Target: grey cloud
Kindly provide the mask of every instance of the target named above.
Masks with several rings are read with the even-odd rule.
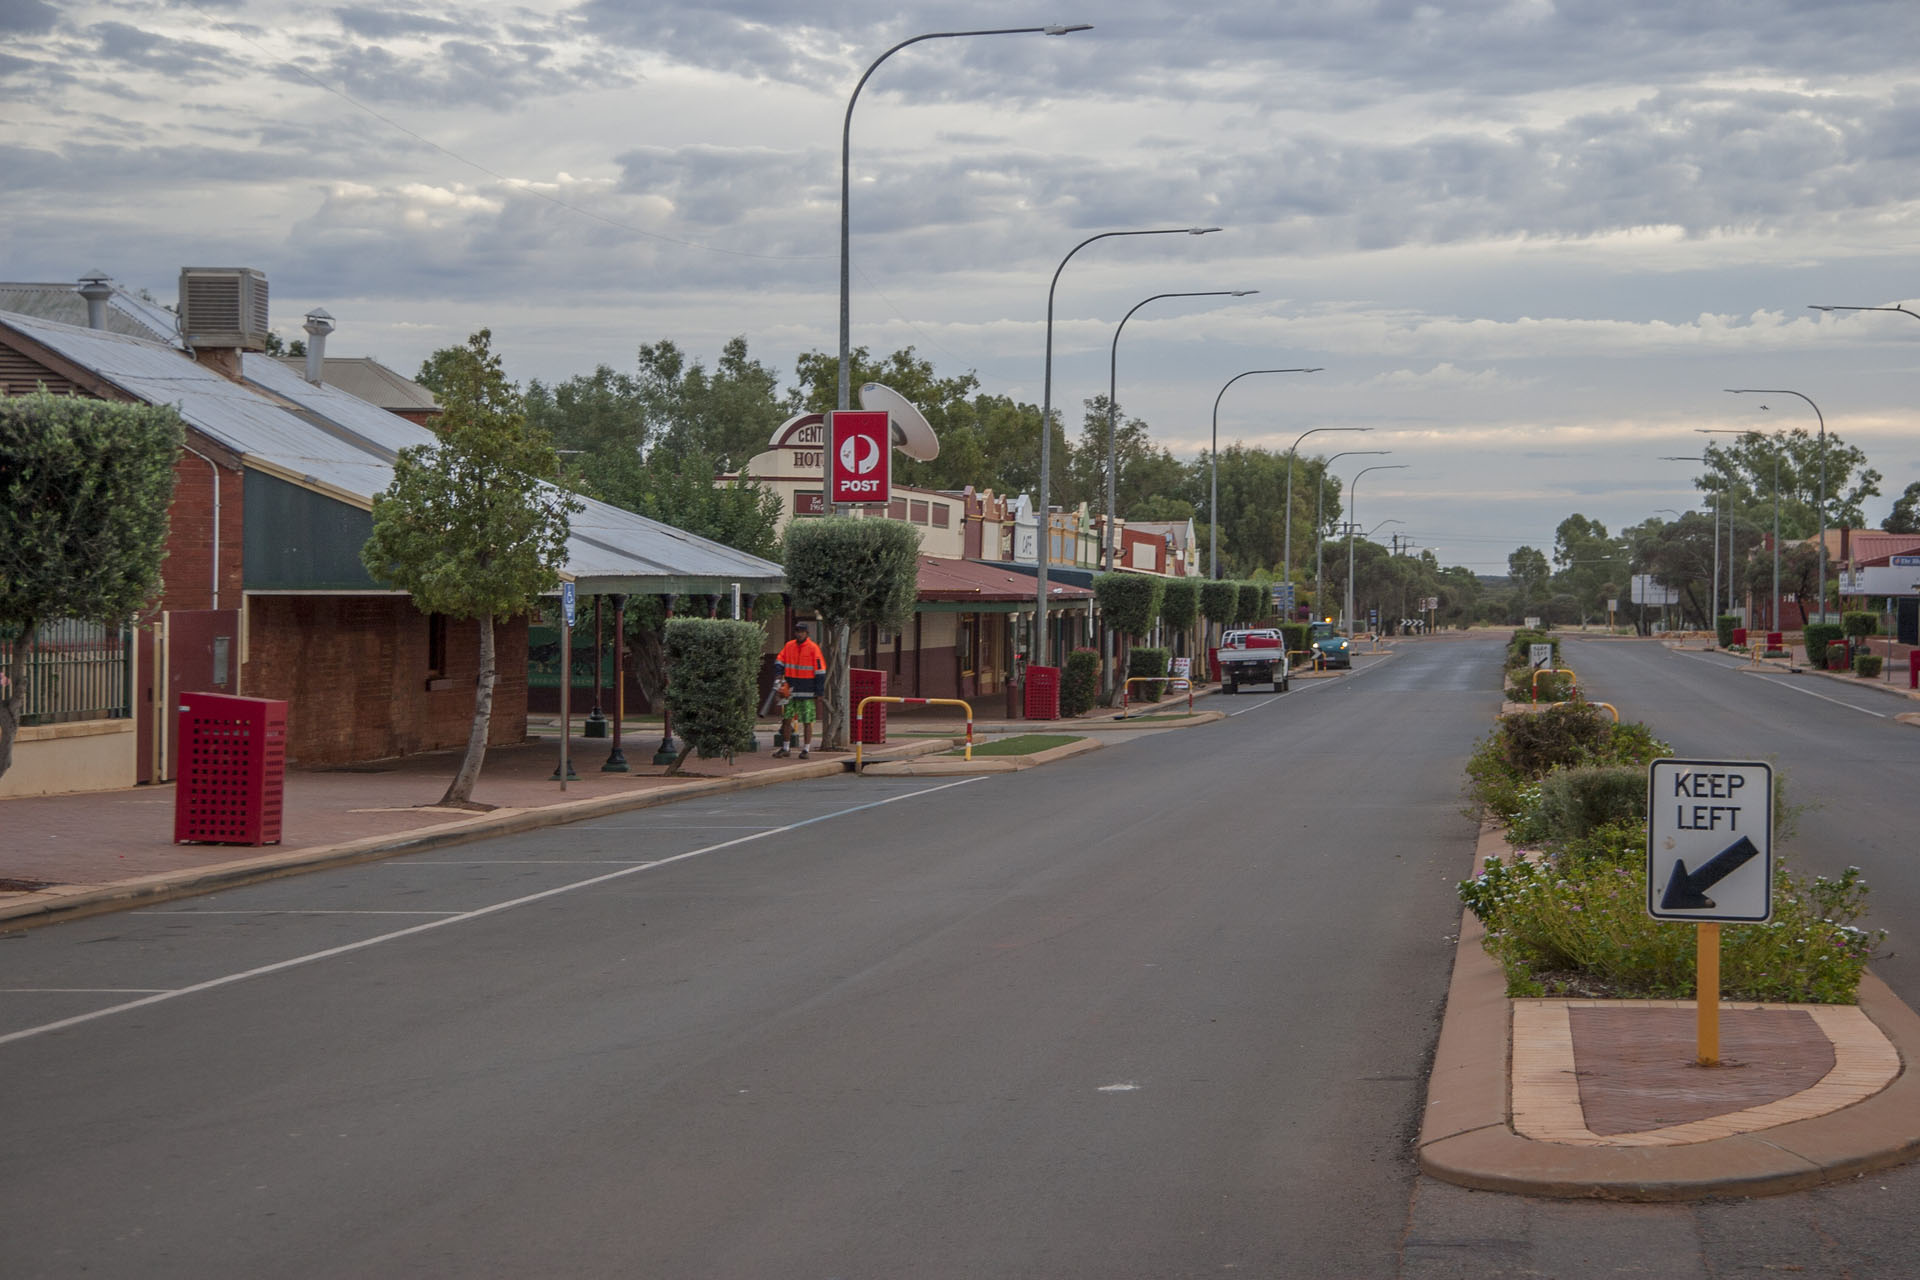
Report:
[[[171,76],[204,77],[215,73],[230,74],[235,70],[233,54],[216,46],[162,36],[125,23],[109,22],[94,25],[87,30],[96,40],[99,54],[105,58]]]
[[[407,35],[452,34],[473,29],[469,23],[420,12],[350,6],[336,11],[335,16],[346,31],[359,36],[375,39]]]
[[[535,41],[500,41],[492,31],[465,25],[466,39],[444,41],[428,53],[397,53],[378,44],[343,41],[318,41],[318,54],[297,60],[298,70],[332,85],[339,85],[357,99],[372,102],[398,102],[453,106],[484,106],[502,110],[523,105],[531,97],[565,92],[588,80],[602,86],[625,83],[626,77],[600,69],[557,63],[549,46]],[[289,66],[275,69],[280,78],[305,82],[307,78]]]
[[[54,28],[58,15],[57,9],[41,0],[0,0],[0,32],[17,35],[46,33]]]

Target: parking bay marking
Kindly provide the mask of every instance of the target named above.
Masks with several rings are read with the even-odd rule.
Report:
[[[194,995],[452,925],[462,923],[579,890],[614,881],[639,872],[747,844],[837,818],[981,781],[984,775],[962,779],[853,806],[667,857],[453,915],[443,917],[366,939],[313,952],[78,1015],[0,1035],[0,1046],[190,995]]]

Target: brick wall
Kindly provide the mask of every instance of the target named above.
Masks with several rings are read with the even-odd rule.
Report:
[[[162,567],[164,591],[159,607],[168,610],[207,610],[213,606],[212,576],[215,466],[219,469],[220,524],[219,570],[220,578],[219,607],[232,609],[240,607],[242,584],[243,478],[240,469],[210,464],[194,454],[182,451],[175,464],[174,496],[169,511],[168,553]],[[204,453],[213,453],[209,443],[189,432],[188,444]]]
[[[339,764],[464,746],[470,728],[478,666],[478,623],[453,621],[448,624],[445,688],[428,690],[428,621],[406,598],[381,596],[252,596],[248,602],[248,658],[243,676],[246,695],[288,701],[289,759],[305,765]],[[491,746],[518,743],[525,737],[527,718],[527,625],[523,619],[496,625],[496,679],[489,737]]]

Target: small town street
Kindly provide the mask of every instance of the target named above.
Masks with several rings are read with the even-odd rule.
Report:
[[[1901,1169],[1821,1192],[1680,1206],[1622,1206],[1475,1193],[1417,1176],[1412,1161],[1477,825],[1464,811],[1460,768],[1497,709],[1499,643],[1484,634],[1413,641],[1339,679],[1297,682],[1291,694],[1209,699],[1225,722],[1139,738],[1029,772],[968,779],[831,777],[724,795],[0,936],[0,1067],[10,1139],[0,1161],[0,1194],[13,1212],[8,1275],[303,1276],[445,1275],[1150,1277],[1229,1273],[1288,1277],[1906,1275],[1920,1235],[1910,1210],[1920,1174]],[[1875,966],[1911,1004],[1918,975],[1901,951],[1920,899],[1898,832],[1912,808],[1889,780],[1914,774],[1917,731],[1799,691],[1856,701],[1847,686],[1726,670],[1726,660],[1637,642],[1572,641],[1566,656],[1592,690],[1691,753],[1772,758],[1810,809],[1786,851],[1813,871],[1862,864],[1893,954]],[[1765,748],[1752,735],[1784,709],[1791,716]]]

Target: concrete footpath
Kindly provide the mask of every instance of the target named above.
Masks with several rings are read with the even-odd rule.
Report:
[[[810,759],[772,757],[772,721],[760,725],[760,750],[727,760],[690,758],[679,778],[653,763],[660,725],[629,725],[622,739],[627,772],[604,772],[612,750],[609,739],[584,737],[577,718],[570,746],[574,773],[563,790],[558,779],[558,719],[534,717],[527,743],[490,748],[472,798],[479,809],[444,808],[436,804],[456,771],[458,752],[446,751],[334,768],[289,769],[284,779],[282,840],[265,847],[173,843],[175,787],[169,783],[111,792],[0,799],[0,928],[19,927],[159,901],[317,869],[346,865],[681,801],[689,798],[846,772],[853,765],[853,753],[815,751]],[[1185,699],[1169,697],[1125,720],[1108,710],[1068,721],[976,721],[976,743],[1015,734],[1092,736],[1037,755],[959,760],[934,757],[957,746],[965,730],[952,714],[916,716],[893,707],[890,741],[861,753],[877,774],[925,760],[926,773],[998,772],[1033,766],[1098,746],[1101,738],[1167,730],[1221,719],[1218,711],[1186,715]],[[1202,686],[1195,699],[1209,701],[1212,689]]]

